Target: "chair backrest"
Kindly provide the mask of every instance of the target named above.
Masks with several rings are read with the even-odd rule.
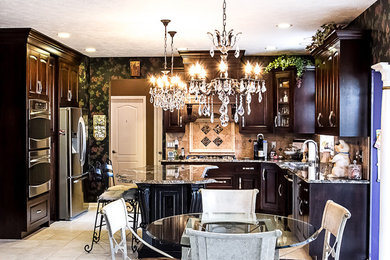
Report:
[[[325,260],[331,255],[335,260],[339,259],[341,244],[344,230],[347,220],[352,216],[348,209],[336,203],[331,200],[328,200],[325,206],[323,214],[322,223],[320,231],[325,230],[325,234],[323,251],[323,255],[322,259]],[[330,244],[330,240],[331,234],[336,238],[332,246]]]
[[[236,259],[267,260],[274,259],[275,255],[276,239],[283,233],[279,230],[276,230],[268,232],[239,234],[214,233],[194,230],[190,228],[186,228],[186,234],[190,237],[191,253],[191,260],[215,260]]]
[[[257,193],[260,192],[256,189],[246,190],[228,190],[206,189],[200,189],[202,196],[202,204],[203,212],[221,212],[250,213],[255,213],[256,199]]]
[[[103,212],[108,232],[111,251],[112,260],[115,260],[115,253],[119,250],[121,250],[123,255],[123,259],[127,259],[126,231],[128,220],[128,216],[125,201],[122,199],[120,199],[110,203],[103,208]],[[117,231],[121,231],[121,240],[119,243],[115,240],[114,235]]]

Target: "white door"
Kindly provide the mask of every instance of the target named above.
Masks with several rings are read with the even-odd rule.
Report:
[[[130,96],[111,96],[110,139],[110,146],[111,148],[110,157],[112,161],[114,173],[120,173],[129,168],[145,166],[146,164],[146,97]]]

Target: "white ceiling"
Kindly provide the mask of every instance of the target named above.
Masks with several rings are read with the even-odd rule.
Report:
[[[91,57],[118,57],[163,56],[163,26],[159,19],[172,19],[167,30],[174,30],[178,32],[175,38],[175,48],[187,48],[191,50],[204,50],[210,48],[210,41],[206,33],[222,29],[222,0],[200,0],[194,1],[182,0],[65,0],[0,0],[0,27],[31,27]],[[246,50],[246,55],[269,55],[283,52],[294,53],[304,53],[305,44],[309,39],[322,24],[331,22],[342,23],[350,22],[376,1],[374,0],[271,0],[267,1],[245,0],[227,0],[227,28],[243,33],[239,43],[240,48]],[[277,29],[276,24],[283,22],[294,24],[290,29]],[[67,32],[72,35],[69,39],[61,39],[57,37],[58,32]],[[269,45],[277,46],[277,52],[269,52],[264,49]],[[98,50],[94,53],[85,53],[85,47],[93,47]]]

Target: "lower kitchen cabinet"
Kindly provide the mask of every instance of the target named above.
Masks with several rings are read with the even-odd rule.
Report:
[[[266,213],[286,216],[291,213],[291,208],[287,202],[290,202],[291,192],[291,182],[288,181],[286,177],[285,177],[287,173],[276,165],[272,163],[261,163],[261,182],[260,211]]]
[[[327,200],[331,200],[347,208],[351,213],[351,218],[347,221],[342,241],[340,259],[368,259],[369,223],[368,207],[369,185],[365,184],[339,183],[308,183],[297,176],[294,176],[293,187],[293,218],[312,224],[317,229],[321,227],[323,211]],[[324,239],[324,231],[315,241],[310,243],[308,248],[310,256],[314,259],[321,259]],[[308,237],[308,230],[305,230],[303,225],[295,224],[294,228],[299,237]]]
[[[218,183],[211,183],[206,185],[206,188],[211,189],[258,189],[259,191],[256,204],[256,212],[259,212],[286,216],[291,214],[291,197],[292,191],[291,182],[289,182],[285,176],[287,172],[273,163],[264,163],[259,161],[260,162],[227,162],[207,163],[220,167],[217,169],[212,169],[207,172],[207,178],[217,179]],[[186,164],[206,164],[203,162],[186,162]],[[165,162],[162,164],[179,164],[176,162]]]

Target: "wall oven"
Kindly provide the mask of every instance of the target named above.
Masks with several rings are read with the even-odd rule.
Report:
[[[33,197],[49,191],[51,188],[50,172],[51,164],[51,155],[50,151],[51,147],[51,120],[50,103],[44,100],[34,99],[29,100],[28,145],[29,150],[28,154],[29,180],[29,198]]]

